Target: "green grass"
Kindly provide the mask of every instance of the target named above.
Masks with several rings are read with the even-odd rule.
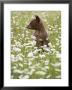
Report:
[[[60,58],[61,52],[61,12],[59,11],[46,11],[48,12],[42,11],[36,11],[38,12],[32,11],[25,12],[17,11],[12,11],[11,14],[11,78],[14,79],[60,79],[61,77],[61,56]],[[26,27],[35,15],[37,15],[41,17],[44,23],[46,30],[48,33],[50,42],[49,45],[50,47],[48,48],[50,49],[46,48],[47,50],[44,52],[42,52],[42,49],[38,49],[35,45],[35,41],[33,41],[32,36],[32,35],[34,31],[35,30],[30,30],[26,28]]]

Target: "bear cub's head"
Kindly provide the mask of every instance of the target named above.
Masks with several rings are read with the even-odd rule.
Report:
[[[36,14],[35,19],[32,20],[27,27],[28,29],[39,30],[39,29],[41,25],[41,18],[40,20],[39,15],[38,17]]]

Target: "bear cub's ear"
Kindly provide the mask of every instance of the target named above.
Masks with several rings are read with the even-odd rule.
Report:
[[[39,24],[40,20],[39,16],[35,15],[37,23],[38,22]]]

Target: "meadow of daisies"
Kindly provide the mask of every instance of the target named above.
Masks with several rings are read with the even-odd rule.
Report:
[[[11,60],[10,58],[11,62],[11,79],[61,79],[61,12],[59,11],[29,11],[25,12],[27,11],[12,11],[11,14]],[[35,15],[37,15],[41,17],[44,23],[46,30],[48,33],[49,44],[49,48],[48,49],[45,45],[43,46],[44,52],[43,52],[41,48],[38,49],[35,45],[36,43],[34,39],[33,40],[34,36],[32,35],[34,31],[35,30],[30,30],[26,28],[26,27]]]

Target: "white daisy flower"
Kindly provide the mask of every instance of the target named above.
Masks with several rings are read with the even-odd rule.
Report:
[[[20,52],[21,50],[21,49],[17,47],[13,47],[13,50],[17,52]]]
[[[29,77],[29,75],[26,75],[22,78],[24,79],[28,79]]]
[[[48,43],[48,45],[52,48],[53,47],[51,43]]]
[[[36,37],[32,35],[31,34],[31,38],[34,40],[36,40]]]
[[[51,65],[55,67],[58,67],[62,64],[60,63],[54,63],[56,64],[51,63]]]
[[[28,53],[28,57],[34,57],[33,52],[29,52],[31,53]]]
[[[14,55],[11,55],[11,61],[15,61],[15,59]]]
[[[37,71],[36,74],[39,75],[44,75],[47,74],[43,71]]]
[[[42,54],[39,55],[40,58],[44,58],[46,56],[44,54],[40,55]]]
[[[48,65],[49,64],[49,60],[46,60],[45,63],[45,65]]]

